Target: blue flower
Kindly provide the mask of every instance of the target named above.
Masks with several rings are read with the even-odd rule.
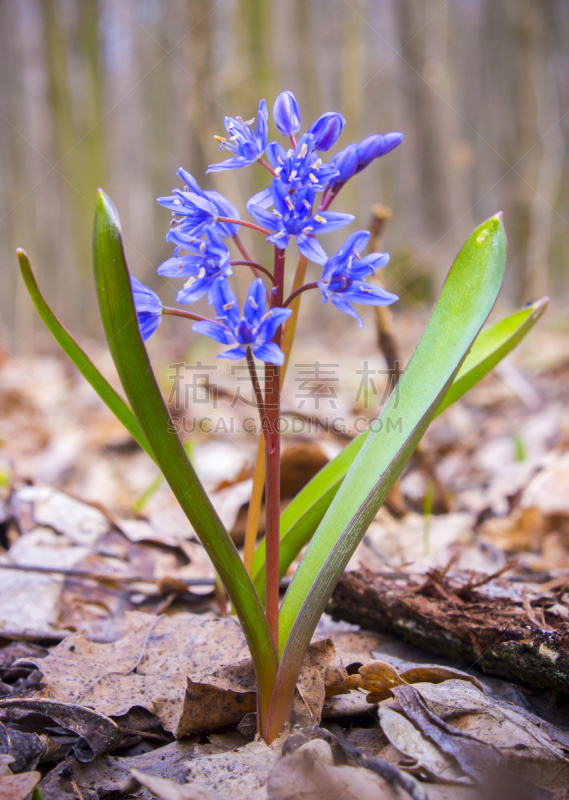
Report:
[[[189,241],[180,240],[180,234],[174,233],[173,240],[178,243],[177,251],[181,247],[189,251],[191,255],[171,258],[164,262],[158,269],[158,275],[170,277],[189,277],[189,279],[177,295],[177,303],[188,304],[195,302],[209,292],[215,280],[220,277],[226,277],[232,274],[230,263],[230,254],[219,235],[212,228],[208,233],[208,239],[197,240],[189,237]],[[212,302],[211,295],[208,302]]]
[[[273,115],[277,128],[282,135],[286,137],[292,136],[300,130],[301,120],[300,110],[293,93],[289,91],[283,91],[278,96],[275,101],[273,108]]]
[[[334,305],[341,311],[358,320],[358,326],[363,328],[363,322],[355,310],[350,304],[355,303],[367,305],[386,305],[394,302],[399,298],[376,285],[367,283],[364,278],[389,262],[388,253],[373,253],[362,258],[358,255],[365,247],[370,236],[369,232],[362,230],[351,235],[325,265],[321,280],[317,282],[326,303],[329,296]]]
[[[262,280],[258,277],[250,286],[245,303],[243,316],[240,317],[238,303],[226,280],[220,277],[213,285],[211,291],[217,321],[199,321],[193,325],[193,330],[226,345],[234,345],[217,357],[237,360],[246,357],[246,347],[250,347],[255,357],[263,361],[281,366],[284,362],[284,354],[278,346],[271,341],[280,325],[292,314],[291,309],[274,308],[265,313],[266,303],[266,290]]]
[[[144,285],[132,275],[130,277],[132,291],[140,329],[143,340],[145,341],[153,334],[160,324],[162,315],[162,305],[157,294]]]
[[[193,192],[174,189],[174,195],[165,197],[158,197],[158,203],[171,210],[178,223],[178,227],[181,232],[197,237],[205,232],[207,228],[216,224],[219,214],[217,208],[210,199],[201,196]]]
[[[311,125],[308,132],[314,135],[314,147],[316,150],[327,151],[335,144],[345,125],[345,119],[339,112],[326,112]]]
[[[271,142],[267,147],[267,156],[277,175],[285,186],[289,189],[300,189],[308,185],[316,191],[321,191],[337,174],[337,169],[330,164],[323,163],[314,149],[314,135],[305,133],[299,140],[295,149],[289,149],[287,153],[278,142]]]
[[[218,216],[239,219],[238,211],[228,200],[219,193],[213,190],[202,190],[193,176],[182,168],[178,168],[177,173],[184,181],[185,185],[183,190],[173,189],[174,195],[158,198],[159,203],[173,212],[173,216],[177,219],[179,231],[194,236],[199,236],[210,228],[214,228],[223,238],[233,237],[237,232],[239,226],[218,221]]]
[[[210,165],[207,172],[218,171],[244,167],[254,163],[261,157],[266,147],[268,138],[268,112],[265,100],[260,100],[258,110],[257,125],[255,134],[251,128],[255,119],[243,122],[242,117],[233,118],[225,117],[224,124],[230,139],[222,137],[215,137],[220,143],[220,150],[227,149],[236,155],[235,156],[217,164]]]
[[[290,195],[280,178],[274,178],[271,184],[269,196],[267,189],[251,198],[247,205],[247,209],[257,222],[274,233],[268,236],[267,240],[283,250],[288,246],[290,236],[294,237],[301,253],[314,262],[324,265],[328,257],[322,247],[315,238],[316,235],[332,231],[348,225],[354,219],[353,215],[330,212],[311,213],[316,193],[312,187],[306,187]],[[268,209],[271,199],[274,206],[273,212]]]
[[[375,159],[384,155],[390,152],[402,142],[405,134],[398,132],[391,132],[384,135],[380,134],[375,134],[367,137],[357,145],[358,159],[358,166],[356,171],[359,172]]]
[[[202,190],[193,176],[183,168],[179,168],[176,173],[182,178],[189,189],[200,196],[211,201],[218,211],[220,216],[235,219],[239,219],[239,213],[236,207],[220,193],[214,190]],[[234,224],[218,222],[215,225],[215,230],[224,238],[232,237],[238,232],[239,226]]]

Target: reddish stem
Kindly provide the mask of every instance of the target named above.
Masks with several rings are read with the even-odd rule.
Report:
[[[266,526],[265,538],[266,544],[266,574],[265,607],[268,624],[276,648],[278,648],[279,576],[280,473],[280,435],[279,428],[280,406],[280,366],[265,363],[265,410],[269,435],[266,439],[266,486],[265,490]],[[285,251],[275,247],[274,272],[276,291],[272,296],[272,307],[281,307],[283,300]],[[279,328],[272,341],[280,347],[283,328]]]
[[[233,239],[237,248],[243,257],[243,258],[247,260],[251,260],[251,258],[243,243],[238,234],[234,234]]]
[[[264,159],[260,158],[259,157],[258,162],[258,163],[262,165],[265,169],[266,168],[275,178],[277,174],[275,170],[271,167],[269,163],[267,163]]]
[[[266,441],[270,447],[270,437],[266,417],[266,407],[262,392],[253,354],[250,346],[248,346],[246,350],[247,355],[246,357],[250,378],[252,383],[265,441]]]
[[[291,134],[290,137],[289,136],[293,149],[296,149],[297,145],[297,142],[295,136]]]
[[[318,211],[326,211],[329,207],[337,195],[341,188],[341,185],[335,192],[331,192],[324,200],[324,195],[323,197]]]
[[[297,296],[306,291],[311,289],[318,288],[318,282],[311,282],[306,284],[305,284],[292,292],[283,304],[283,307],[287,307]]]
[[[218,217],[217,221],[225,223],[230,224],[240,225],[246,227],[256,230],[266,235],[270,235],[271,231],[258,225],[242,220],[235,219],[223,217]]]
[[[184,311],[180,309],[168,307],[163,307],[162,313],[165,315],[169,315],[181,317],[198,321],[212,321],[208,318],[188,311]]]
[[[275,283],[275,279],[271,272],[266,268],[256,262],[249,260],[232,260],[229,262],[232,266],[239,265],[243,265],[250,266],[255,274],[259,277],[256,271],[261,271],[269,277],[273,284]]]

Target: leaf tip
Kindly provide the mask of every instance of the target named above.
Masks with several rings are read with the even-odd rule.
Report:
[[[102,188],[97,188],[97,211],[110,218],[114,225],[120,227],[119,219],[117,210],[111,198]]]

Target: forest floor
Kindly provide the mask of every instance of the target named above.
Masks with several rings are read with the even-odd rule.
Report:
[[[569,334],[564,323],[540,322],[521,349],[435,421],[358,548],[319,627],[298,684],[293,732],[269,746],[255,738],[254,677],[241,630],[214,590],[213,571],[203,549],[154,467],[63,357],[0,355],[0,797],[25,800],[37,784],[45,800],[84,800],[125,797],[171,800],[253,798],[422,798],[458,800],[482,797],[569,797],[569,385]],[[241,375],[196,360],[179,385],[163,376],[165,394],[182,430],[193,431],[190,457],[238,546],[242,545],[256,443],[254,408],[234,397]],[[357,366],[339,351],[337,364],[318,364],[307,344],[284,405],[292,431],[284,435],[282,495],[285,503],[371,418],[389,383],[378,354]],[[409,311],[396,320],[406,357],[421,326]],[[110,373],[103,353],[97,363]]]

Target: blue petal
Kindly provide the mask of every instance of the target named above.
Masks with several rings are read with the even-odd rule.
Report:
[[[281,180],[277,177],[274,177],[271,183],[271,189],[273,201],[276,210],[284,217],[290,216],[292,209],[288,204],[287,201],[292,203],[288,190]]]
[[[256,358],[265,362],[274,364],[281,367],[284,363],[284,353],[275,343],[269,342],[267,343],[255,344],[251,347],[252,351]]]
[[[218,275],[219,274],[207,274],[195,280],[189,287],[179,290],[176,297],[177,302],[181,304],[191,304],[202,298],[211,288]]]
[[[137,315],[140,330],[143,340],[146,341],[156,330],[161,322],[162,316],[151,313],[144,312]]]
[[[279,326],[291,316],[292,310],[288,308],[275,308],[270,310],[264,320],[262,320],[257,330],[257,341],[261,343],[272,340]]]
[[[211,294],[217,317],[223,319],[227,319],[228,326],[234,330],[239,323],[239,309],[237,301],[227,281],[224,277],[218,277],[215,281],[211,289]]]
[[[252,196],[248,201],[246,205],[248,211],[250,206],[260,206],[265,209],[269,209],[273,205],[273,201],[272,194],[270,186]]]
[[[308,132],[314,134],[314,146],[316,150],[326,151],[334,145],[343,129],[345,124],[345,118],[340,114],[336,112],[327,112],[315,121],[310,127]]]
[[[346,226],[350,224],[355,219],[354,215],[327,211],[314,214],[306,220],[306,225],[313,227],[313,231],[314,235],[330,232]]]
[[[239,346],[226,351],[225,351],[217,356],[219,358],[226,358],[232,360],[238,360],[242,358],[246,357],[246,348]]]
[[[312,236],[302,234],[295,237],[295,240],[300,251],[306,258],[318,264],[322,265],[326,263],[328,256],[318,241]]]
[[[273,141],[267,145],[266,152],[269,162],[274,169],[282,168],[287,157],[287,153],[281,145],[275,141]]]
[[[376,285],[367,283],[364,281],[355,281],[349,289],[340,294],[347,302],[368,305],[386,305],[394,303],[398,300],[398,296],[391,293]]]
[[[256,134],[255,136],[259,150],[258,156],[262,155],[266,147],[268,138],[268,113],[266,101],[261,98],[258,108],[258,112]]]
[[[293,93],[289,91],[283,91],[276,99],[273,108],[273,115],[277,128],[282,135],[288,137],[295,134],[300,130],[301,118],[299,106]]]
[[[248,211],[258,224],[270,230],[278,230],[282,224],[278,218],[273,213],[264,208],[260,205],[248,204]]]
[[[354,318],[358,321],[358,327],[363,329],[363,321],[357,313],[349,304],[344,298],[344,294],[338,294],[332,291],[330,294],[332,302],[334,306],[344,313]]]
[[[236,156],[215,164],[209,165],[206,174],[213,172],[241,168],[250,165],[251,161],[241,156]]]
[[[388,253],[372,253],[360,259],[356,264],[357,267],[369,267],[370,271],[373,272],[385,266],[389,263],[390,257]]]
[[[261,278],[257,278],[252,283],[248,291],[244,307],[244,317],[251,325],[257,325],[265,313],[266,301],[266,290],[263,282]]]
[[[331,161],[332,166],[336,168],[338,174],[335,178],[335,183],[344,183],[355,174],[358,164],[358,151],[357,144],[354,143],[349,145],[335,155]]]
[[[273,244],[278,248],[282,250],[286,249],[289,243],[290,235],[287,231],[280,230],[266,237],[267,241]]]
[[[235,338],[229,330],[222,325],[216,322],[207,320],[197,322],[191,327],[194,332],[199,333],[226,345],[232,344],[235,342]]]
[[[157,294],[143,284],[131,274],[130,278],[133,297],[137,312],[146,312],[160,315],[162,312],[162,304]]]
[[[185,257],[172,258],[168,259],[159,266],[157,271],[159,275],[170,277],[183,277],[197,275],[203,261],[203,257],[199,256],[183,256]]]
[[[200,187],[198,183],[194,177],[187,171],[180,167],[177,171],[177,174],[192,191],[201,196],[205,198],[206,194]]]

